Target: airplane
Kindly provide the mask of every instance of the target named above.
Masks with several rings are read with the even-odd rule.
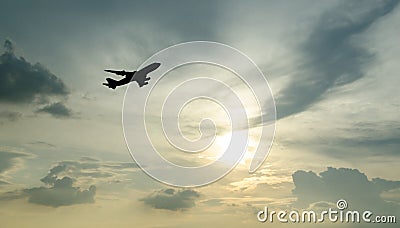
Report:
[[[133,71],[131,72],[123,70],[122,71],[112,70],[104,70],[104,71],[118,75],[124,76],[126,77],[118,81],[111,78],[106,78],[107,83],[102,84],[114,90],[117,86],[121,86],[129,83],[135,80],[138,84],[140,88],[141,87],[148,84],[148,82],[151,78],[146,76],[148,75],[147,74],[157,69],[161,64],[159,63],[153,63],[137,71]]]

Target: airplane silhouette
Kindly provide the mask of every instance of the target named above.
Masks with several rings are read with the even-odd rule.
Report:
[[[141,87],[148,84],[148,82],[150,79],[150,77],[147,77],[147,74],[157,69],[161,64],[159,63],[153,63],[137,71],[133,71],[131,72],[123,70],[122,71],[110,70],[104,70],[104,71],[118,75],[124,76],[126,77],[118,81],[111,78],[106,78],[107,83],[102,84],[114,90],[117,86],[121,86],[129,83],[135,80],[138,84],[140,88]]]

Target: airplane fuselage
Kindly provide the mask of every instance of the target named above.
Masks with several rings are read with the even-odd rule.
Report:
[[[124,70],[120,71],[112,70],[105,70],[106,72],[113,73],[118,75],[125,76],[123,79],[119,80],[118,81],[111,78],[106,78],[107,83],[102,84],[112,89],[114,89],[119,86],[127,84],[135,80],[138,84],[140,88],[141,87],[148,84],[148,82],[150,79],[150,77],[147,77],[147,74],[157,69],[161,64],[159,63],[153,63],[138,71],[128,72],[124,71]]]
[[[134,77],[134,74],[129,75],[125,76],[126,77],[122,79],[117,81],[116,84],[118,86],[119,86],[127,84],[131,82],[133,77]]]

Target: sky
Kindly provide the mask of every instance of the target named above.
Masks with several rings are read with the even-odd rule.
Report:
[[[18,1],[0,1],[0,156],[0,227],[79,227],[189,227],[221,226],[240,227],[287,226],[280,223],[260,223],[255,215],[266,207],[276,210],[321,210],[335,206],[338,199],[346,199],[349,209],[370,210],[379,215],[394,215],[400,220],[400,125],[399,58],[400,14],[399,1],[310,1],[112,1]],[[104,69],[135,70],[154,54],[173,45],[190,41],[210,41],[226,44],[243,52],[259,67],[268,82],[276,104],[276,132],[268,157],[256,172],[248,173],[249,166],[257,144],[266,142],[260,141],[259,109],[265,109],[265,99],[258,108],[245,85],[229,70],[205,64],[193,64],[174,69],[161,79],[150,99],[153,104],[161,104],[174,86],[193,77],[205,76],[222,80],[240,95],[246,109],[252,114],[249,120],[249,145],[241,161],[230,173],[218,181],[201,187],[183,188],[168,186],[146,175],[133,160],[125,142],[121,117],[123,102],[127,86],[112,90],[102,85],[106,77],[118,77],[105,73]],[[230,133],[241,130],[232,128],[225,110],[211,101],[200,100],[185,106],[179,119],[183,135],[189,139],[201,137],[197,126],[203,118],[213,118],[217,126],[214,144],[202,153],[188,155],[171,146],[163,135],[159,110],[151,108],[146,118],[150,135],[163,157],[176,164],[194,166],[207,164],[220,156],[230,142]],[[359,224],[334,223],[321,224],[326,227],[363,226]],[[133,81],[128,90],[140,95],[142,90]],[[215,88],[202,86],[201,91],[215,93]],[[396,224],[380,224],[381,227],[395,227]],[[310,225],[300,223],[295,226],[304,227]],[[149,86],[157,80],[152,77]]]

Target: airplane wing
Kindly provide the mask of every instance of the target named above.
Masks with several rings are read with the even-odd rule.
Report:
[[[112,70],[104,70],[105,72],[114,73],[114,74],[123,76],[127,75],[128,72],[124,71],[125,70],[120,71]]]

